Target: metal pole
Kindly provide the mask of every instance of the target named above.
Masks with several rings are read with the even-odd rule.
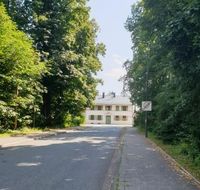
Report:
[[[147,64],[146,69],[146,87],[145,91],[146,89],[145,95],[146,97],[145,98],[147,102],[148,98],[148,82],[149,68],[149,64]],[[148,124],[147,126],[148,122],[148,114],[146,110],[145,112],[145,137],[148,138]]]
[[[148,114],[147,116],[147,111],[145,111],[145,137],[148,138],[148,129],[147,120],[148,122],[147,118]]]

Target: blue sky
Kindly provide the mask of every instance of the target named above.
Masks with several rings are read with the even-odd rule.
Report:
[[[125,72],[122,67],[123,63],[128,59],[132,59],[132,55],[131,48],[132,44],[131,43],[130,33],[125,30],[124,25],[127,18],[131,13],[131,6],[136,0],[94,0],[90,0],[89,5],[91,8],[91,17],[96,20],[100,28],[98,35],[98,42],[103,42],[106,46],[107,51],[106,52],[106,56],[101,59],[103,66],[103,71],[98,73],[98,78],[103,79],[105,85],[98,85],[98,89],[100,93],[104,92],[109,93],[107,92],[113,91],[119,94],[121,93],[123,88],[123,84],[117,80],[126,73]]]

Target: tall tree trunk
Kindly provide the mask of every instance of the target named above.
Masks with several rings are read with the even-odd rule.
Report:
[[[43,102],[42,113],[45,119],[45,125],[50,126],[52,125],[51,112],[51,95],[48,91],[47,93],[43,95]]]
[[[33,104],[33,128],[37,127],[36,126],[36,119],[35,108],[35,104]]]
[[[18,122],[17,121],[18,119],[17,114],[14,119],[14,130],[18,128],[17,127]],[[18,97],[19,93],[18,86],[16,88],[16,99]],[[17,112],[17,111],[17,105],[15,109],[16,109],[15,111]]]

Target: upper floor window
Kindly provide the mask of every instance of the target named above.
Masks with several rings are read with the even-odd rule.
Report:
[[[119,111],[119,106],[116,106],[116,111]]]
[[[97,110],[103,110],[103,106],[97,106]]]
[[[93,106],[92,105],[91,110],[95,110],[95,106]]]
[[[128,106],[122,106],[122,111],[128,111]]]
[[[110,111],[112,108],[112,106],[105,106],[105,110]]]

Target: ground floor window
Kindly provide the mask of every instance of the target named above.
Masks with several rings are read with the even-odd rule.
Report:
[[[94,115],[91,115],[89,116],[90,120],[94,120]]]
[[[90,115],[89,118],[91,120],[100,120],[98,121],[102,120],[103,116],[102,118],[102,115]]]
[[[119,121],[120,119],[120,118],[117,114],[115,117],[115,121]]]
[[[97,120],[102,120],[102,115],[98,115],[97,118]]]

